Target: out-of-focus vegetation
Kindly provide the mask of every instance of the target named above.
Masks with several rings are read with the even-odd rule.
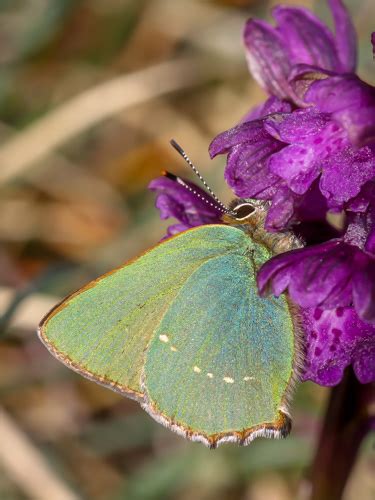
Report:
[[[174,136],[187,150],[212,185],[226,201],[232,196],[223,183],[223,160],[208,161],[207,144],[219,132],[233,125],[254,105],[265,97],[247,73],[241,41],[242,24],[250,16],[268,17],[272,2],[253,0],[6,0],[0,1],[0,265],[0,498],[13,500],[33,498],[50,500],[71,499],[109,500],[132,499],[224,499],[285,500],[303,497],[306,471],[311,460],[328,390],[307,382],[297,390],[294,407],[295,426],[290,438],[281,442],[258,440],[245,449],[229,445],[212,452],[200,445],[186,442],[157,424],[134,403],[76,375],[53,359],[39,342],[35,332],[39,319],[57,300],[94,277],[155,244],[163,235],[167,223],[160,221],[146,184],[165,168],[187,176],[186,167],[167,143]],[[373,0],[348,1],[360,36],[360,76],[374,83],[369,35],[375,12]],[[346,500],[373,499],[375,485],[371,471],[375,458],[367,439],[346,491]],[[311,6],[326,20],[329,13],[324,1],[297,3]]]

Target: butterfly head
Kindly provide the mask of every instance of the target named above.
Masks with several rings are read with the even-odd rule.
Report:
[[[235,199],[230,204],[227,211],[222,218],[223,222],[229,225],[240,225],[257,226],[263,225],[268,207],[268,203],[261,200],[247,199]]]

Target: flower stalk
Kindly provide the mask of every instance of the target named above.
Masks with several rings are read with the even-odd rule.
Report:
[[[352,369],[348,367],[340,384],[332,388],[313,464],[310,473],[311,491],[310,500],[340,500],[342,496],[363,439],[371,428],[375,415],[371,415],[371,400],[374,396],[374,384],[360,384]]]

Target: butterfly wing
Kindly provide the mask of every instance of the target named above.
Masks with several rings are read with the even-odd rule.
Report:
[[[263,300],[257,295],[253,263],[248,255],[239,255],[233,252],[210,260],[201,265],[188,279],[159,324],[147,351],[144,375],[146,408],[150,413],[190,438],[215,447],[219,442],[234,441],[246,444],[258,435],[279,436],[288,432],[289,420],[285,415],[286,395],[293,376],[294,343],[293,334],[293,323],[285,299]]]
[[[66,364],[83,375],[140,401],[145,409],[158,420],[188,437],[212,446],[227,440],[245,443],[257,435],[278,435],[287,431],[289,421],[285,414],[285,401],[292,381],[295,352],[292,315],[285,299],[260,299],[256,292],[255,271],[269,256],[268,250],[252,241],[242,230],[224,225],[208,225],[189,230],[160,244],[130,263],[92,282],[66,299],[46,316],[40,327],[40,337],[52,353]]]

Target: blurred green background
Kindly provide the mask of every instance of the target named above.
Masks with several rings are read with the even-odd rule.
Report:
[[[329,390],[307,382],[298,388],[293,409],[295,425],[291,436],[283,441],[258,440],[246,449],[228,445],[212,452],[199,444],[189,443],[158,425],[135,404],[76,375],[53,359],[39,342],[34,332],[41,317],[62,297],[83,284],[161,240],[167,223],[160,221],[147,185],[163,168],[188,177],[187,168],[167,143],[173,137],[180,142],[225,202],[232,197],[223,180],[224,159],[209,161],[207,150],[210,140],[218,133],[232,126],[254,105],[265,97],[248,74],[241,39],[242,26],[249,16],[268,18],[273,1],[243,0],[0,0],[0,335],[0,499],[93,500],[150,499],[206,500],[215,499],[283,500],[303,498],[308,489],[307,475]],[[360,37],[360,76],[371,83],[375,82],[369,37],[375,13],[374,0],[347,1]],[[367,438],[345,492],[345,500],[374,499],[374,448]],[[302,0],[297,4],[309,6],[331,25],[326,2]]]

